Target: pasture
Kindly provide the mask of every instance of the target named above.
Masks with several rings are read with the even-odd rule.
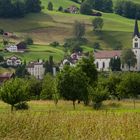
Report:
[[[0,102],[0,139],[5,140],[13,140],[17,139],[22,140],[61,140],[94,140],[92,139],[101,140],[140,140],[140,101],[137,101],[136,109],[133,109],[133,105],[131,101],[116,102],[108,101],[104,103],[104,107],[100,110],[96,111],[91,108],[93,107],[86,107],[82,104],[76,104],[76,110],[73,111],[72,102],[64,101],[60,101],[56,107],[52,101],[29,101],[30,110],[26,111],[19,111],[11,113],[10,108],[7,104]]]

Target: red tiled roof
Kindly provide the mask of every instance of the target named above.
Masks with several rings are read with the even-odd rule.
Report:
[[[100,51],[94,52],[94,55],[95,59],[101,59],[106,58],[104,59],[111,58],[116,56],[120,57],[121,55],[121,51],[119,50],[115,50],[111,51]]]

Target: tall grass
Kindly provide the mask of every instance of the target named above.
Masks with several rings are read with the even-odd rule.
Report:
[[[98,112],[86,111],[74,111],[68,112],[64,111],[60,112],[56,111],[48,111],[45,113],[21,112],[17,112],[12,114],[10,113],[1,114],[0,117],[0,139],[9,140],[65,140],[139,140],[140,138],[140,114],[138,113],[121,113],[119,114],[114,112],[96,111]]]

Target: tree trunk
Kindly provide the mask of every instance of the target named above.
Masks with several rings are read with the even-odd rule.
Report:
[[[73,107],[75,111],[75,101],[73,101]]]
[[[11,105],[11,112],[13,112],[14,107],[15,106]]]
[[[135,98],[133,98],[134,110],[135,108],[136,104],[135,106],[136,102],[135,104]]]

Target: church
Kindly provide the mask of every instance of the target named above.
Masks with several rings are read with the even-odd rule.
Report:
[[[110,69],[110,64],[111,58],[115,58],[119,57],[120,59],[121,55],[121,52],[123,51],[119,50],[115,50],[111,51],[95,51],[94,54],[95,60],[95,64],[99,72],[100,71],[109,71]],[[135,22],[133,37],[132,40],[132,50],[134,53],[136,57],[137,61],[136,65],[134,66],[136,67],[131,67],[130,70],[133,71],[140,71],[140,35],[138,25],[138,23],[137,18]],[[121,67],[122,71],[128,71],[129,69],[130,68],[126,65],[122,65]]]

